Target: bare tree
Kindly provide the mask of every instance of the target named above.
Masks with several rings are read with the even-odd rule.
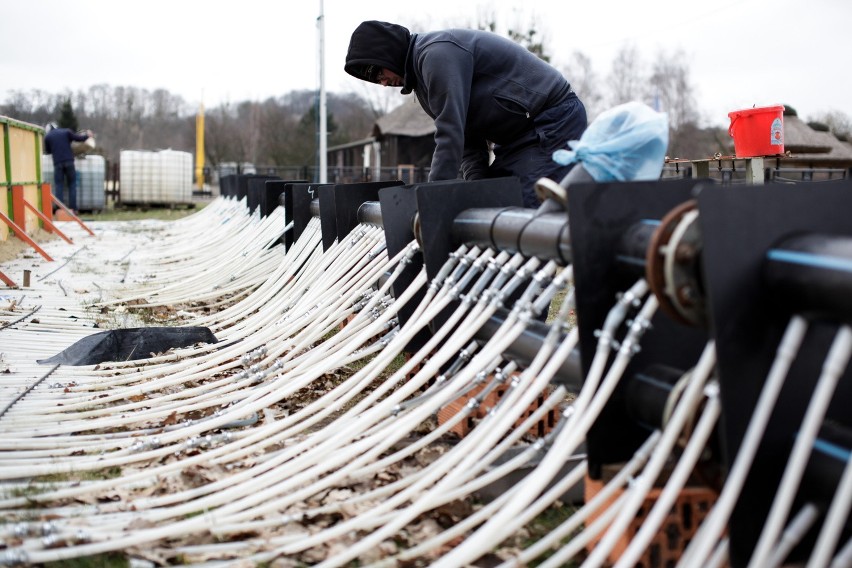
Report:
[[[0,108],[0,114],[12,117],[22,121],[42,126],[49,122],[58,118],[62,102],[67,96],[60,94],[49,93],[45,91],[35,89],[28,91],[11,91],[6,101]]]
[[[62,103],[70,99],[81,128],[90,128],[96,132],[99,152],[112,162],[118,162],[121,150],[170,148],[190,152],[195,150],[195,110],[180,97],[162,89],[151,92],[137,87],[100,84],[79,92],[48,93],[43,91],[11,92],[0,106],[0,114],[40,126],[58,118]],[[259,165],[298,166],[313,165],[317,145],[317,91],[301,89],[262,102],[246,101],[223,104],[208,108],[205,113],[205,147],[207,162],[213,166],[223,162],[251,161]],[[383,114],[377,99],[370,100],[352,93],[337,94],[328,93],[329,142],[333,145],[368,137],[377,117]],[[405,101],[397,91],[363,84],[371,93],[383,96],[389,109]]]
[[[852,117],[840,111],[828,111],[815,114],[809,118],[808,122],[820,123],[826,125],[829,131],[842,140],[852,140]]]
[[[477,19],[474,25],[469,27],[475,27],[475,29],[483,30],[493,32],[497,32],[496,13],[493,6],[479,4],[477,7]]]
[[[262,113],[257,102],[243,101],[236,106],[237,121],[239,122],[238,137],[241,149],[242,160],[254,163],[258,163],[259,158],[260,140],[262,125]]]
[[[611,71],[607,79],[607,83],[610,89],[610,107],[634,100],[643,101],[646,90],[643,75],[643,63],[635,45],[625,45],[619,51],[613,61]]]
[[[353,78],[354,91],[354,95],[366,101],[373,122],[377,119],[393,110],[407,100],[404,95],[400,94],[399,89],[395,88],[384,87]]]
[[[535,15],[528,16],[517,8],[513,9],[513,17],[512,21],[505,30],[498,25],[496,12],[492,6],[486,5],[477,5],[476,22],[467,21],[462,26],[502,34],[530,51],[543,60],[548,62],[552,60],[549,52],[547,34],[543,31]]]
[[[686,125],[697,123],[699,118],[693,87],[690,82],[688,66],[683,52],[679,50],[670,54],[661,52],[655,57],[649,82],[651,100],[648,102],[658,110],[667,112],[670,126],[673,130],[677,130]]]
[[[695,144],[700,138],[698,125],[699,115],[685,55],[680,49],[672,53],[659,52],[655,58],[648,82],[649,90],[649,103],[654,109],[667,113],[669,125],[669,155],[706,155],[713,152],[705,147],[699,147]]]
[[[205,112],[205,152],[210,159],[212,166],[223,162],[232,161],[245,161],[239,142],[239,127],[236,115],[230,103],[224,103]]]
[[[291,149],[294,143],[295,131],[297,124],[297,117],[292,114],[287,107],[274,98],[270,98],[260,104],[260,110],[262,115],[261,160],[264,165],[292,165],[290,158],[292,154]]]
[[[591,59],[581,51],[576,51],[571,54],[568,62],[561,70],[568,80],[572,87],[584,104],[590,121],[602,111],[605,98],[600,77],[595,71]]]
[[[328,97],[329,110],[333,113],[337,128],[332,134],[330,142],[334,144],[338,144],[364,138],[370,135],[376,120],[370,113],[370,109],[366,101],[360,97],[354,97],[344,94],[337,94],[331,93]],[[404,102],[405,98],[396,93],[397,100]]]

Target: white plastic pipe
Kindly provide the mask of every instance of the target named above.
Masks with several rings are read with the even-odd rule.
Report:
[[[615,568],[623,568],[635,565],[654,537],[667,516],[705,448],[722,409],[718,393],[718,385],[710,383],[707,388],[708,402],[689,440],[668,481],[650,511],[644,519],[638,532],[631,538],[630,543],[615,565]]]
[[[716,363],[715,344],[711,341],[706,346],[687,386],[669,422],[665,427],[660,442],[654,450],[648,464],[638,478],[630,487],[627,501],[601,541],[597,545],[583,564],[583,568],[594,568],[602,565],[618,541],[635,518],[638,511],[669,458],[685,424],[694,414],[701,397],[706,382]],[[683,467],[675,479],[675,484],[685,482],[685,477],[692,470],[685,472]],[[637,558],[644,549],[644,545],[641,550],[635,547],[631,557]],[[677,497],[678,486],[676,491],[671,492],[667,497],[670,501]],[[658,515],[668,513],[669,508],[664,508]],[[693,453],[691,459],[697,459],[697,455]],[[716,417],[711,415],[710,419],[714,422]],[[650,540],[646,533],[642,538]]]
[[[839,330],[825,360],[821,374],[803,420],[774,500],[759,540],[749,563],[749,568],[759,568],[766,565],[789,513],[816,437],[834,393],[838,380],[847,366],[852,352],[852,329],[843,325]]]
[[[790,321],[778,347],[776,355],[756,405],[745,434],[721,493],[710,514],[706,517],[699,530],[685,551],[678,567],[701,568],[718,542],[739,496],[778,396],[807,329],[807,322],[801,316],[793,316]]]
[[[837,546],[852,505],[852,459],[847,458],[847,462],[825,519],[817,541],[808,560],[807,568],[817,568],[828,565],[832,554]]]

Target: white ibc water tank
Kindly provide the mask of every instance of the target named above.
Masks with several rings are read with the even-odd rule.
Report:
[[[120,195],[122,200],[133,201],[139,196],[140,174],[141,173],[139,152],[128,150],[120,152],[120,175],[119,179],[120,185]]]
[[[75,168],[77,172],[77,210],[103,210],[105,203],[104,189],[105,173],[105,159],[98,155],[89,155],[75,159]]]
[[[77,190],[76,194],[77,200],[76,204],[67,203],[71,196],[64,196],[60,198],[70,208],[84,211],[101,210],[105,209],[105,160],[102,156],[92,154],[75,158],[75,168],[77,175]],[[51,155],[42,155],[42,180],[54,186],[54,167]]]
[[[160,170],[161,174],[160,185],[163,192],[162,196],[169,202],[182,203],[190,202],[192,197],[192,157],[190,153],[170,150],[164,150],[157,153],[160,161]]]
[[[144,203],[150,203],[159,201],[160,197],[157,193],[159,183],[159,171],[155,154],[151,152],[137,152],[137,159],[138,164],[136,168],[138,179],[137,189],[138,197],[138,201]],[[123,195],[121,200],[125,201]]]
[[[42,173],[42,181],[45,183],[49,183],[52,187],[54,183],[54,169],[53,165],[52,156],[48,154],[44,154],[46,155],[42,155],[42,165],[41,169]]]
[[[122,203],[154,203],[171,204],[190,203],[192,199],[192,155],[187,152],[164,150],[154,152],[125,150],[120,153],[120,190]]]

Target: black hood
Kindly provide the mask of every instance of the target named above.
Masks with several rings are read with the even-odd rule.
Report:
[[[386,68],[403,77],[405,76],[405,64],[411,40],[411,34],[408,29],[400,25],[378,21],[365,21],[360,24],[353,33],[351,38],[344,68],[346,72],[355,77],[366,81],[376,83],[376,78],[381,68]]]

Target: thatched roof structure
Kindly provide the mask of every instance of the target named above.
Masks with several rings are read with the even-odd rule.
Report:
[[[794,153],[822,153],[829,152],[832,147],[831,139],[837,139],[829,133],[815,130],[797,116],[787,114],[784,118],[784,148]]]
[[[397,108],[377,120],[373,129],[373,136],[379,139],[387,135],[417,137],[433,135],[436,130],[433,119],[427,115],[415,100],[407,100]]]
[[[784,148],[795,157],[822,162],[852,162],[852,145],[843,142],[830,133],[816,130],[812,128],[797,116],[784,115]]]

